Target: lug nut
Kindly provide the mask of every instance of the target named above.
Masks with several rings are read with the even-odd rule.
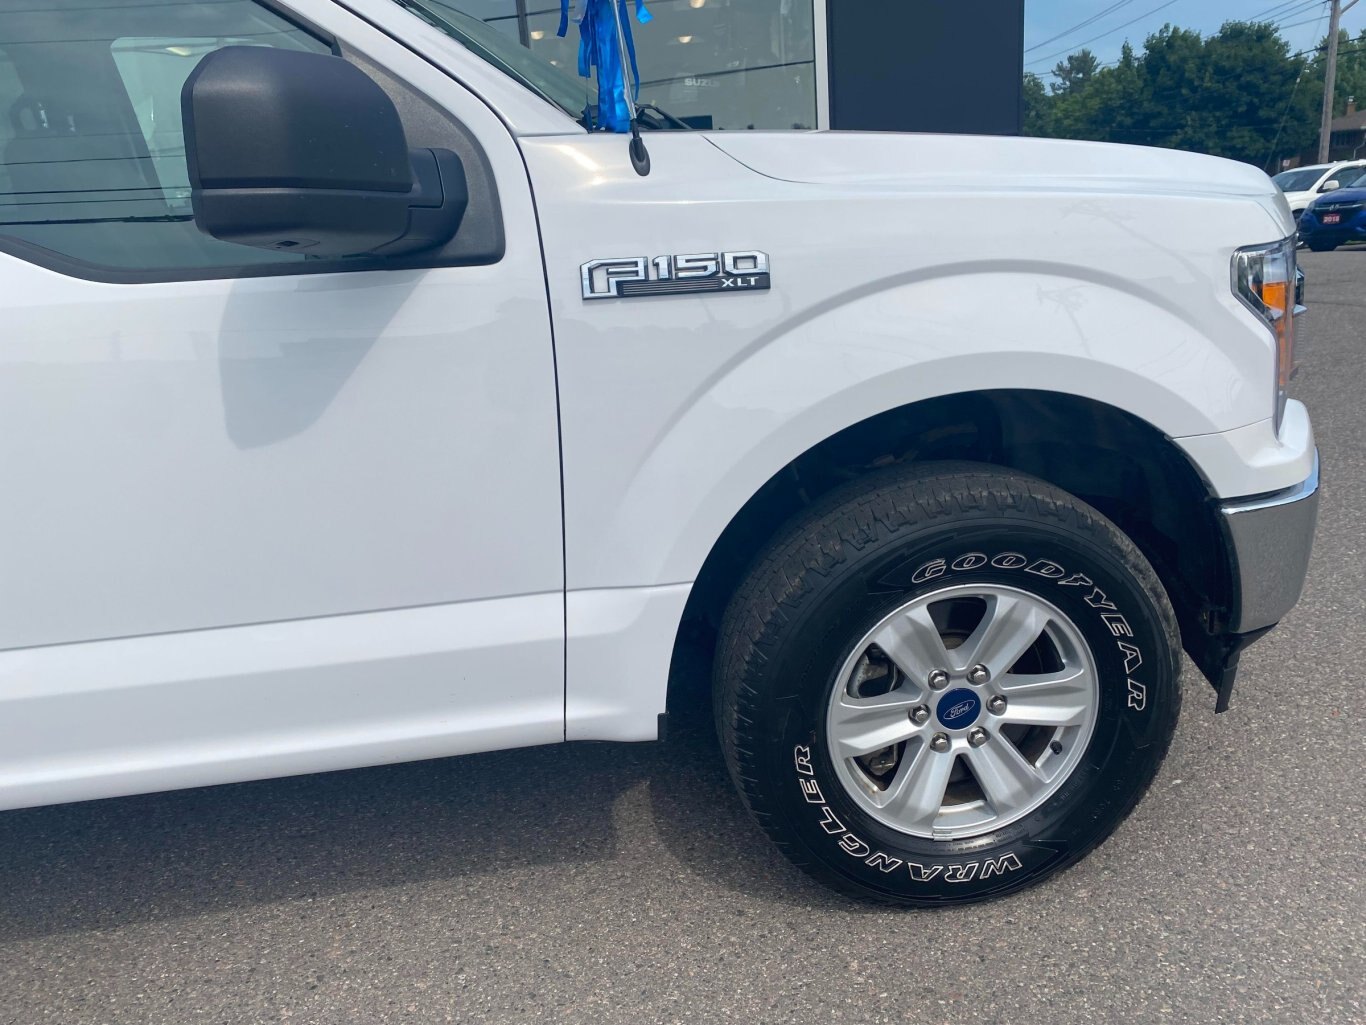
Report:
[[[928,684],[932,690],[942,690],[949,684],[950,680],[949,674],[945,671],[941,669],[935,669],[928,676]]]
[[[930,711],[928,707],[922,704],[915,707],[910,710],[909,715],[910,720],[916,725],[922,725],[927,722],[930,716]]]
[[[936,733],[931,739],[930,744],[931,750],[938,753],[942,753],[948,750],[950,746],[950,741],[947,735],[943,733]]]
[[[980,747],[986,743],[989,738],[988,732],[984,729],[977,727],[970,731],[967,738],[970,745],[975,748]]]
[[[989,670],[984,664],[976,664],[969,672],[967,678],[971,684],[980,686],[986,684],[992,678]]]
[[[988,700],[987,705],[988,711],[995,715],[1001,715],[1006,711],[1007,705],[1007,699],[1001,695],[995,695]]]

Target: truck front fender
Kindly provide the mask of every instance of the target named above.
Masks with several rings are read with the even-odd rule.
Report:
[[[1169,437],[1216,434],[1248,405],[1246,367],[1192,323],[1144,298],[1082,276],[978,268],[906,282],[831,305],[759,339],[698,385],[659,427],[622,489],[592,496],[569,479],[570,588],[678,583],[692,580],[726,525],[768,479],[804,452],[840,431],[875,415],[930,398],[987,390],[1032,390],[1078,396],[1125,410]]]

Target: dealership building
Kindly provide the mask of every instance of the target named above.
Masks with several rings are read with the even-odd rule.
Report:
[[[654,21],[633,25],[639,60],[642,98],[697,127],[724,130],[818,128],[1017,134],[1021,125],[1024,0],[995,0],[983,5],[952,0],[646,0]],[[561,9],[557,0],[438,0],[433,6],[449,6],[486,21],[564,68],[576,67],[577,31],[571,28],[568,38],[557,37]]]

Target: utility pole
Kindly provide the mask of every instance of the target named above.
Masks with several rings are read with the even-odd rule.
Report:
[[[1318,163],[1328,163],[1331,145],[1331,123],[1333,119],[1334,98],[1339,44],[1339,30],[1341,14],[1355,6],[1358,0],[1351,0],[1344,6],[1340,0],[1327,0],[1330,4],[1330,21],[1327,48],[1324,98],[1321,118]]]

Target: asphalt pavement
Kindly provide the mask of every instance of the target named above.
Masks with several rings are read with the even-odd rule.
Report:
[[[1303,318],[1297,396],[1310,404],[1325,464],[1320,530],[1304,601],[1278,630],[1246,653],[1232,711],[1216,718],[1210,687],[1187,666],[1185,712],[1169,759],[1147,799],[1109,842],[1072,870],[1021,896],[963,910],[899,913],[868,909],[822,891],[775,854],[734,797],[704,719],[684,722],[666,744],[557,747],[0,814],[0,1024],[166,1023],[574,1023],[933,1023],[1248,1022],[1359,1025],[1366,1021],[1366,688],[1366,247],[1303,256],[1312,311]]]

